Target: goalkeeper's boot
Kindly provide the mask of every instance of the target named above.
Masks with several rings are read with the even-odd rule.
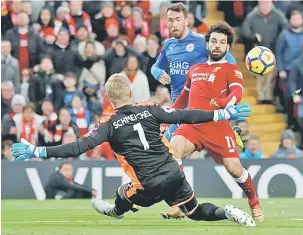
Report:
[[[239,148],[243,151],[244,145],[244,143],[241,137],[241,133],[242,131],[240,127],[239,126],[235,126],[231,129],[233,129],[236,139],[236,143]]]
[[[263,222],[264,220],[264,214],[261,208],[260,204],[258,204],[252,207],[251,208],[251,212],[253,219],[257,222]]]
[[[118,219],[120,219],[124,218],[125,214],[125,213],[121,215],[117,215],[115,211],[115,205],[112,204],[108,202],[103,200],[99,200],[94,198],[94,199],[91,200],[91,203],[92,207],[99,213],[108,216]]]
[[[162,212],[161,211],[161,216],[165,219],[180,219],[185,218],[185,216],[183,212],[181,211],[179,207],[172,207],[167,210]]]
[[[225,206],[224,211],[225,209],[225,214],[228,219],[229,220],[237,223],[243,226],[249,226],[253,227],[256,226],[256,225],[252,217],[248,214],[232,205],[229,204]]]

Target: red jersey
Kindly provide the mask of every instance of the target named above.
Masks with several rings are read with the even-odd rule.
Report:
[[[190,91],[189,94],[188,109],[193,109],[214,110],[218,108],[210,105],[210,100],[217,98],[224,98],[228,97],[230,93],[233,86],[237,86],[243,89],[243,76],[239,69],[237,65],[231,64],[224,60],[225,61],[213,62],[209,62],[202,64],[198,64],[194,65],[189,69],[184,89]],[[237,100],[238,103],[241,100]]]

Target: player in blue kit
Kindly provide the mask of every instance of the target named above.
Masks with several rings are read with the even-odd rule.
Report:
[[[184,4],[180,3],[174,3],[167,10],[168,27],[172,38],[167,41],[163,47],[162,51],[158,58],[156,63],[152,67],[151,72],[156,80],[157,80],[164,85],[171,84],[171,94],[173,103],[178,98],[185,84],[187,72],[192,65],[200,63],[206,62],[208,58],[208,52],[206,48],[206,42],[204,36],[196,33],[189,30],[188,25],[189,24],[188,17],[188,13]],[[169,142],[173,133],[177,128],[177,125],[170,125],[168,130],[164,135]],[[226,60],[230,63],[235,64],[236,62],[235,58],[227,51]]]
[[[167,41],[164,45],[161,53],[158,58],[156,63],[152,67],[151,72],[156,80],[157,80],[164,85],[171,84],[171,94],[173,103],[178,98],[185,84],[187,73],[190,67],[196,64],[203,63],[208,60],[208,51],[206,47],[206,41],[203,35],[198,34],[189,30],[188,25],[188,13],[184,4],[180,3],[175,3],[168,8],[166,14],[167,14],[168,26],[172,38]],[[173,208],[163,212],[162,215],[165,218],[178,218],[181,216],[180,211]],[[178,127],[176,124],[171,124],[164,135],[169,142],[173,134]],[[234,130],[238,147],[243,148],[244,146],[240,134],[241,130]],[[230,64],[236,64],[235,58],[227,51],[225,58]],[[209,102],[215,106],[219,107],[215,98]],[[181,162],[177,160],[180,166]]]

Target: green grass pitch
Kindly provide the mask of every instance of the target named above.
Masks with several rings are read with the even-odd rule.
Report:
[[[141,208],[139,212],[135,213],[130,212],[123,220],[116,220],[99,214],[92,209],[90,205],[90,200],[63,200],[59,201],[51,200],[44,201],[28,200],[2,200],[2,235],[110,235],[192,235],[196,234],[205,235],[303,235],[303,199],[297,199],[275,198],[261,201],[266,217],[266,221],[257,225],[257,227],[243,227],[229,221],[211,222],[195,222],[187,219],[181,220],[164,220],[159,216],[159,212],[168,207],[163,203],[158,204],[150,208]],[[240,200],[226,199],[199,199],[200,203],[208,201],[220,206],[231,203],[248,212],[248,208],[246,199]]]

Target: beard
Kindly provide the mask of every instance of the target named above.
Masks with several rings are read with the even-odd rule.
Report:
[[[184,28],[183,30],[174,30],[176,31],[171,30],[170,33],[171,36],[177,39],[181,38],[184,32]]]
[[[212,52],[208,51],[209,52],[209,56],[211,60],[216,62],[222,60],[220,59],[224,58],[227,52],[227,50],[223,51],[224,52],[220,51],[222,53],[218,54],[214,54],[213,51],[214,53],[214,49]]]

